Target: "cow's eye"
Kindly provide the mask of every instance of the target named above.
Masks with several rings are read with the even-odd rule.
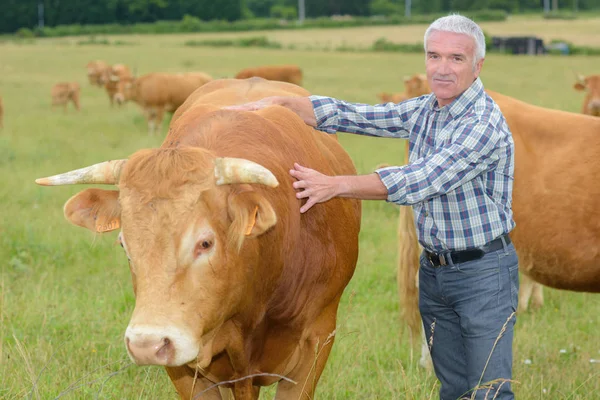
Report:
[[[195,247],[194,252],[194,256],[197,257],[209,251],[213,246],[213,241],[209,239],[203,239],[198,241]]]

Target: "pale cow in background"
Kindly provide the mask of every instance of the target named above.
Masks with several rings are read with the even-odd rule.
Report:
[[[590,75],[586,77],[579,74],[577,82],[574,85],[574,89],[580,91],[586,91],[587,93],[582,106],[582,113],[593,116],[600,117],[600,75]]]
[[[414,74],[413,76],[404,78],[404,85],[405,89],[404,92],[397,93],[382,92],[376,95],[381,101],[383,103],[391,102],[396,103],[412,98],[421,96],[431,92],[427,81],[427,77],[423,74]]]
[[[67,111],[67,106],[69,102],[72,102],[76,110],[80,111],[80,85],[76,82],[61,82],[54,85],[51,90],[52,108],[53,109],[57,106],[62,105],[65,112]]]
[[[198,88],[212,80],[211,76],[202,72],[192,72],[179,74],[165,73],[149,73],[138,78],[134,77],[130,77],[119,79],[118,91],[113,98],[119,103],[131,100],[135,102],[142,107],[145,116],[147,120],[149,134],[153,135],[161,126],[165,111],[172,113],[176,111],[178,107],[182,105],[190,94]]]
[[[90,84],[94,86],[103,87],[109,76],[111,67],[109,64],[101,60],[96,60],[94,61],[90,61],[86,66],[88,79]]]
[[[296,65],[270,65],[268,66],[262,66],[243,69],[235,75],[235,79],[245,79],[255,77],[263,78],[269,80],[293,83],[299,86],[302,86],[303,74],[301,68]]]

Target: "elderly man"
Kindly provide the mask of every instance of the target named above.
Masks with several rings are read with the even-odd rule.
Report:
[[[364,199],[380,199],[413,207],[419,240],[424,249],[420,259],[420,285],[419,306],[436,374],[441,383],[440,399],[449,400],[465,397],[507,399],[514,399],[511,388],[513,331],[518,292],[518,259],[508,234],[515,226],[511,207],[514,170],[514,141],[499,108],[485,92],[479,76],[485,58],[485,42],[482,29],[470,19],[455,14],[435,20],[425,32],[426,71],[429,85],[433,93],[396,104],[370,105],[349,103],[336,99],[318,96],[303,98],[273,97],[239,106],[238,109],[254,110],[275,104],[294,110],[308,124],[326,132],[342,131],[369,136],[407,138],[410,142],[409,165],[383,168],[371,174],[358,176],[328,176],[296,163],[289,173],[297,180],[292,184],[298,190],[297,197],[306,200],[300,211],[307,212],[316,204],[337,196]]]

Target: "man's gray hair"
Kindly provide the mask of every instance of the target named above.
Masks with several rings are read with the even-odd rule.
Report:
[[[475,55],[474,64],[485,57],[486,48],[485,47],[485,38],[482,30],[475,22],[468,18],[457,14],[451,15],[439,18],[432,23],[427,29],[424,36],[424,44],[425,52],[427,52],[427,42],[430,35],[433,31],[449,32],[469,35],[475,40]]]

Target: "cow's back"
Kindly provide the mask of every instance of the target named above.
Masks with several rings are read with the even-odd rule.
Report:
[[[205,83],[210,77],[205,74],[197,74],[193,73],[187,74],[151,73],[141,77],[136,81],[135,98],[138,103],[144,106],[164,106],[167,111],[174,111],[185,102],[188,96]]]
[[[266,66],[247,68],[239,72],[235,77],[237,79],[245,79],[254,77],[258,77],[270,80],[290,83],[301,86],[303,75],[302,70],[296,65],[273,65],[271,66]]]

